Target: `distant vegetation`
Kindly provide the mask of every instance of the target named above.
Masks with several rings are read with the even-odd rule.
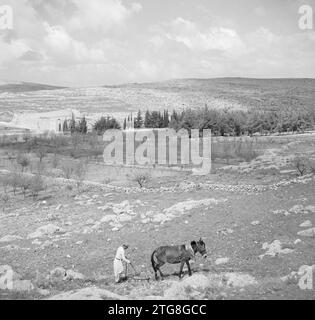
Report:
[[[201,130],[207,129],[211,129],[214,136],[241,136],[246,135],[251,136],[257,133],[262,135],[289,132],[302,132],[313,129],[315,124],[315,110],[295,111],[294,110],[288,111],[235,111],[211,109],[206,106],[205,108],[196,110],[192,109],[188,109],[181,112],[173,111],[170,118],[167,109],[162,112],[158,111],[146,111],[144,118],[139,110],[137,117],[133,119],[128,116],[128,121],[133,120],[135,128],[172,128],[176,130],[185,129],[189,131],[192,129],[197,129]],[[126,118],[123,126],[126,128]]]

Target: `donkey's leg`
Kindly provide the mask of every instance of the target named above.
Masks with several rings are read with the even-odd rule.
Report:
[[[157,265],[156,266],[156,267],[159,272],[162,279],[164,278],[164,277],[163,273],[162,273],[160,268],[166,263],[162,261],[159,261]]]
[[[186,262],[188,268],[189,276],[193,275],[192,274],[189,261],[188,259]]]
[[[180,279],[182,277],[182,273],[185,262],[186,261],[182,261],[180,266],[179,277]]]
[[[157,271],[157,270],[156,266],[153,266],[155,276],[155,280],[158,280]]]

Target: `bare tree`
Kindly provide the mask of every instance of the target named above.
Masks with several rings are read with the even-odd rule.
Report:
[[[133,180],[139,184],[140,188],[142,188],[150,181],[151,177],[151,175],[147,172],[141,172],[139,171],[134,174]]]
[[[40,162],[42,162],[42,161],[47,155],[47,148],[46,148],[42,146],[41,146],[37,149],[36,153],[37,157],[38,157]]]
[[[293,161],[294,165],[298,171],[301,176],[305,175],[307,173],[309,166],[308,159],[306,157],[300,156],[296,156],[294,160]]]

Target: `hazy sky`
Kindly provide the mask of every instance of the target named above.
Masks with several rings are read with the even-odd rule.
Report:
[[[10,31],[0,31],[0,80],[30,81],[64,85],[87,86],[132,82],[154,81],[175,78],[200,77],[205,78],[230,76],[253,77],[315,77],[315,30],[300,30],[298,26],[299,17],[298,9],[301,4],[311,4],[315,13],[315,0],[146,0],[0,0],[0,5],[6,4],[13,7],[14,17],[14,28]]]

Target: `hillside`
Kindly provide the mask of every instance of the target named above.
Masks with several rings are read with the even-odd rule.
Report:
[[[32,83],[28,82],[10,83],[6,83],[0,82],[0,93],[5,92],[9,93],[28,92],[46,90],[52,90],[61,89],[65,87],[63,87],[53,86],[44,84]]]
[[[307,109],[314,109],[315,93],[315,79],[256,79],[234,78],[223,78],[219,79],[192,79],[172,80],[152,83],[130,84],[111,86],[80,88],[62,88],[51,86],[28,83],[0,85],[0,112],[18,112],[25,111],[41,112],[71,108],[79,110],[80,112],[110,114],[122,120],[128,113],[140,110],[166,109],[201,108],[206,104],[210,107],[238,110],[245,110],[255,108],[268,110],[282,108]]]
[[[227,104],[233,107],[240,106],[240,108],[254,108],[275,109],[285,107],[314,108],[315,88],[315,79],[260,79],[238,78],[218,78],[214,79],[180,79],[154,83],[132,84],[111,87],[111,88],[135,90],[151,90],[165,94],[178,94],[186,101],[183,103],[189,107],[198,107],[203,106],[206,102],[210,106],[213,101],[215,106],[220,100],[223,105]]]

